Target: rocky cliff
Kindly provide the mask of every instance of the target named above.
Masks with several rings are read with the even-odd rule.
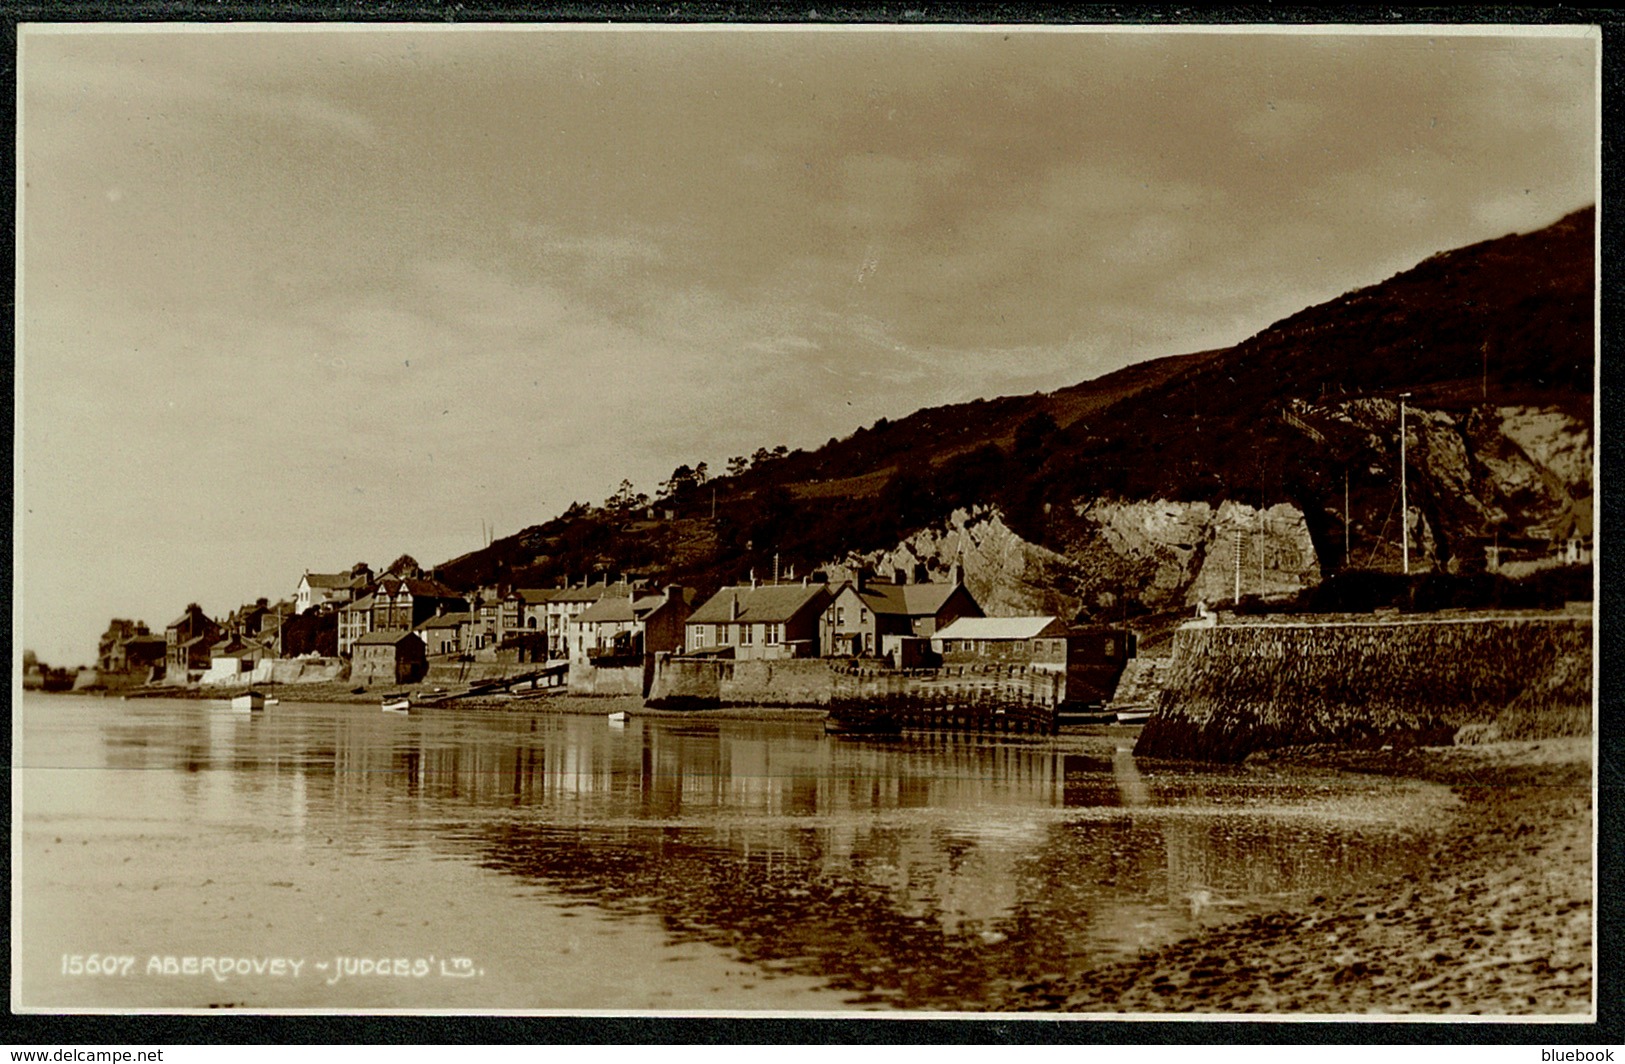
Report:
[[[1233,598],[1239,582],[1241,594],[1279,600],[1320,582],[1320,567],[1302,512],[1286,503],[1260,509],[1231,501],[1215,506],[1200,502],[1094,500],[1075,505],[1091,534],[1064,553],[1029,543],[1011,530],[996,510],[956,511],[944,525],[918,532],[892,550],[872,553],[863,560],[882,569],[925,570],[940,580],[956,562],[961,565],[966,586],[990,615],[1049,613],[1070,619],[1081,610],[1108,615],[1126,598],[1149,610],[1176,609]]]

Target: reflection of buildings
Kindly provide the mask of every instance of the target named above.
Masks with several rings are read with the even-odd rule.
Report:
[[[615,730],[600,717],[493,713],[386,715],[364,706],[290,708],[249,715],[185,704],[169,710],[147,702],[148,720],[124,718],[105,732],[109,759],[123,766],[181,771],[186,805],[204,819],[287,828],[361,852],[417,847],[457,856],[613,911],[653,914],[678,933],[714,942],[750,960],[838,978],[859,989],[907,994],[915,1005],[970,1000],[985,981],[1076,969],[1082,959],[1128,955],[1242,911],[1231,903],[1289,891],[1315,892],[1347,884],[1351,875],[1406,870],[1413,859],[1408,839],[1396,831],[1361,834],[1328,819],[1245,812],[1261,794],[1256,776],[1142,769],[1125,750],[1063,751],[1048,742],[1023,743],[948,733],[893,744],[831,739],[806,725],[634,720]]]

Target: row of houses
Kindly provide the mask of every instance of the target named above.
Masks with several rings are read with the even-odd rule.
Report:
[[[136,622],[115,621],[104,637],[100,657],[105,666],[164,665],[172,679],[247,671],[261,660],[283,656],[285,634],[297,632],[304,652],[335,653],[351,660],[352,673],[363,683],[387,678],[396,683],[435,659],[569,661],[582,664],[640,664],[646,654],[724,656],[745,661],[812,657],[886,658],[898,666],[1004,657],[1030,664],[1063,666],[1071,651],[1069,626],[1054,617],[987,618],[954,567],[945,581],[923,579],[923,572],[894,571],[883,577],[861,567],[829,567],[798,582],[751,582],[727,586],[698,604],[693,589],[623,579],[554,587],[454,589],[413,568],[376,577],[364,563],[344,573],[303,573],[291,601],[271,605],[264,599],[235,611],[223,623],[210,618],[195,603],[167,627],[161,639]],[[310,652],[311,631],[326,630],[331,650]]]

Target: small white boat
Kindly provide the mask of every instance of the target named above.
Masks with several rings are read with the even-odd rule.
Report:
[[[608,720],[610,724],[615,725],[625,724],[628,719],[628,715],[626,711],[619,711],[608,714]]]
[[[1115,712],[1116,723],[1123,725],[1145,724],[1153,711],[1148,708],[1125,708]]]
[[[272,706],[280,704],[280,699],[273,697],[268,697],[264,699],[264,705],[268,706]]]
[[[265,703],[265,697],[259,691],[250,691],[234,696],[231,701],[233,710],[242,711],[254,711],[263,710]]]
[[[385,695],[382,700],[382,708],[383,712],[408,713],[411,707],[411,700],[409,695],[401,695],[391,696]]]

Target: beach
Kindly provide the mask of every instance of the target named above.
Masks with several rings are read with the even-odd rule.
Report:
[[[1072,1013],[1361,1014],[1583,1016],[1593,1011],[1593,812],[1590,738],[1378,751],[1313,748],[1276,752],[1271,762],[1448,783],[1463,801],[1460,826],[1437,842],[1427,879],[1395,879],[1344,894],[1318,897],[1307,910],[1251,916],[1117,964],[1026,985],[987,1003],[991,1011],[1055,1010]]]

